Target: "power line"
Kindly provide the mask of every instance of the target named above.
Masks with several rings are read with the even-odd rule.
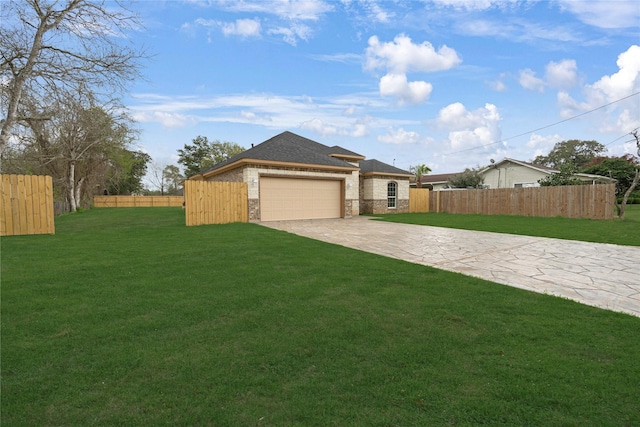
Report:
[[[639,129],[640,128],[636,128],[629,132],[628,132],[621,136],[613,140],[606,144],[603,145],[606,146],[607,146],[621,139],[626,137]],[[625,141],[622,143],[626,143],[634,141],[635,140],[627,140],[629,141]]]
[[[447,154],[455,154],[473,150],[486,147],[504,142],[523,136],[542,130],[567,122],[591,113],[627,99],[640,94],[640,92],[636,92],[627,96],[590,110],[568,118],[548,125],[544,126],[507,138],[501,140],[478,146],[467,149],[451,152]],[[612,141],[610,144],[616,141]]]

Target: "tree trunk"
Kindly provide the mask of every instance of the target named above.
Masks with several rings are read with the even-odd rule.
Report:
[[[68,186],[68,195],[70,208],[70,212],[75,212],[77,208],[77,205],[75,197],[75,161],[71,161],[69,165],[69,172],[67,184]]]
[[[625,213],[626,204],[630,195],[635,189],[638,185],[640,181],[640,168],[636,169],[636,173],[631,185],[624,194],[622,202],[618,210],[618,216],[620,219],[624,219]]]
[[[81,206],[81,192],[83,184],[85,180],[85,177],[82,177],[78,182],[74,189],[75,193],[76,209]]]

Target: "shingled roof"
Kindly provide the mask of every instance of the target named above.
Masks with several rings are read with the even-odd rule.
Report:
[[[397,168],[396,167],[379,161],[375,159],[365,160],[360,161],[360,171],[362,175],[371,174],[400,175],[405,176],[413,176],[413,174],[407,171]]]
[[[221,169],[227,169],[237,163],[283,163],[302,164],[312,166],[319,166],[329,169],[333,168],[340,169],[357,170],[358,168],[342,159],[357,160],[364,159],[364,156],[337,146],[331,147],[321,144],[288,131],[285,131],[237,155],[217,164],[210,168],[197,174],[202,176],[211,175]]]

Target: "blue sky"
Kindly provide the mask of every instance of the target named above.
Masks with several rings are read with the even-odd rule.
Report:
[[[607,146],[609,156],[635,152],[635,145],[628,133],[640,125],[640,5],[637,1],[398,0],[394,1],[359,0],[141,1],[133,6],[147,28],[132,35],[134,43],[145,46],[154,56],[144,67],[145,80],[136,82],[124,100],[140,131],[138,147],[151,155],[157,167],[177,163],[177,151],[200,134],[212,140],[229,141],[248,147],[288,130],[327,145],[337,145],[404,169],[424,163],[436,173],[456,172],[507,157],[527,161],[550,150],[556,142],[571,139],[595,140]]]

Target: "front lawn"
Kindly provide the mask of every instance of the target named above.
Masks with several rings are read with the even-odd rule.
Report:
[[[627,205],[625,219],[602,220],[576,219],[553,217],[549,218],[502,215],[456,214],[442,213],[424,213],[372,215],[382,220],[393,222],[482,231],[553,238],[591,242],[636,246],[640,246],[640,205]]]
[[[57,218],[55,235],[5,237],[1,239],[2,317],[2,385],[1,416],[3,425],[209,425],[312,426],[537,425],[597,426],[640,425],[638,382],[640,375],[640,319],[556,298],[304,238],[252,224],[184,227],[184,212],[178,208],[99,209]]]

